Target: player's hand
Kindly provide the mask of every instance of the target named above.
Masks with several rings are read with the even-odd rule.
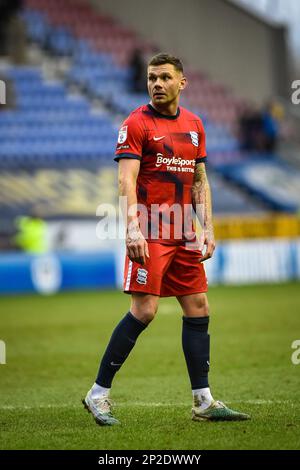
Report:
[[[204,256],[201,257],[199,261],[202,262],[203,262],[212,257],[216,246],[215,242],[214,237],[207,234],[204,239],[204,245],[206,245],[206,251],[204,255]]]
[[[126,247],[127,255],[131,261],[136,262],[142,265],[144,265],[146,261],[146,257],[147,258],[151,257],[149,255],[148,244],[144,237],[139,228],[134,228],[127,231],[126,243]]]

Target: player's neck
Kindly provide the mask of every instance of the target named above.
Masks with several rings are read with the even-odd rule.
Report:
[[[176,116],[178,112],[178,105],[179,105],[178,101],[169,104],[164,106],[162,105],[163,106],[154,105],[152,101],[151,99],[150,104],[158,113],[168,116]]]

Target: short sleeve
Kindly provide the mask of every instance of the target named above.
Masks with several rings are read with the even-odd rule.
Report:
[[[118,161],[122,158],[129,158],[141,160],[142,156],[142,153],[144,137],[145,132],[140,121],[136,115],[132,116],[129,116],[123,123],[119,130],[118,136],[118,140],[116,148],[115,156],[114,160]]]
[[[201,120],[197,121],[197,122],[199,137],[198,156],[197,154],[196,163],[198,163],[205,162],[207,157],[206,150],[206,136],[203,124]]]

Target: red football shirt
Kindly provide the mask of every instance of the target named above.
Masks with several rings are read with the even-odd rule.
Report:
[[[122,158],[131,158],[140,160],[140,167],[137,183],[137,201],[144,206],[139,212],[141,230],[148,242],[157,242],[167,244],[181,244],[195,239],[194,227],[192,223],[192,188],[195,164],[206,160],[205,133],[201,119],[184,108],[179,107],[175,116],[168,116],[161,114],[149,104],[135,109],[124,122],[120,128],[115,160],[118,161]]]

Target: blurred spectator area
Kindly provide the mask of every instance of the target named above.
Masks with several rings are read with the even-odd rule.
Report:
[[[22,16],[27,32],[27,46],[28,57],[38,50],[39,64],[15,65],[11,62],[0,70],[0,74],[13,85],[14,97],[13,108],[0,110],[0,217],[3,222],[1,230],[6,233],[7,221],[19,215],[30,214],[35,210],[48,220],[69,218],[94,219],[97,206],[103,202],[117,205],[116,164],[113,160],[118,127],[123,118],[138,106],[148,101],[147,93],[131,89],[132,67],[130,60],[137,45],[146,58],[157,46],[141,38],[131,29],[122,25],[108,16],[97,13],[87,2],[66,0],[26,0]],[[187,65],[186,71],[190,84],[183,96],[182,103],[202,117],[207,134],[208,170],[213,193],[214,214],[221,219],[225,215],[239,219],[243,216],[265,218],[277,213],[297,214],[299,210],[299,172],[292,162],[284,162],[279,144],[275,154],[270,148],[266,154],[264,148],[241,148],[237,133],[237,122],[248,101],[235,95],[227,86],[214,80],[203,72]],[[287,231],[291,234],[295,228],[292,222]],[[229,232],[224,228],[220,237]],[[266,232],[270,234],[270,223]]]
[[[22,10],[23,4],[23,0],[0,0],[0,57],[8,57],[15,63],[24,63],[25,59],[25,35],[24,24],[20,17],[20,13]]]

